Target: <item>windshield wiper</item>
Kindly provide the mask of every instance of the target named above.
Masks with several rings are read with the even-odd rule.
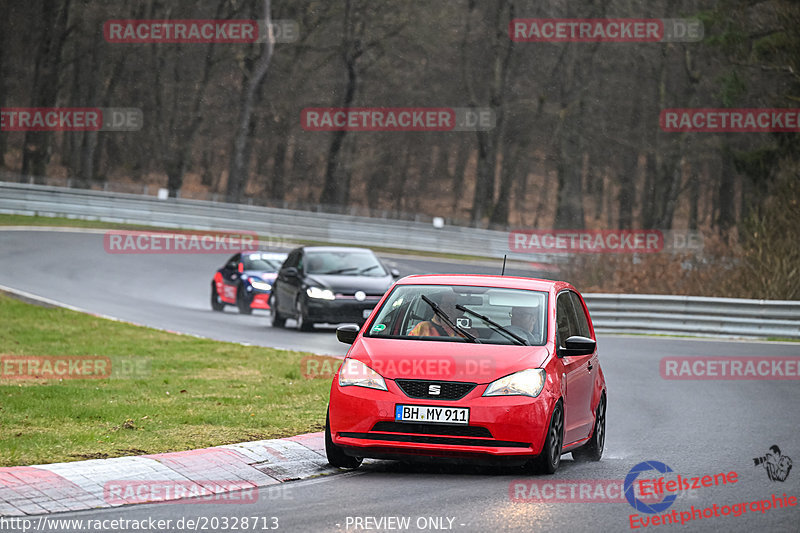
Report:
[[[527,341],[507,329],[503,326],[497,323],[486,316],[476,312],[460,304],[456,304],[456,308],[466,313],[468,313],[479,318],[497,329],[499,332],[511,337],[520,345],[529,345]]]
[[[359,275],[379,267],[379,266],[381,266],[376,264],[371,266],[363,268],[357,272],[360,274]]]
[[[440,309],[438,305],[431,300],[426,295],[421,295],[421,298],[433,309],[434,313],[447,323],[451,328],[459,333],[464,337],[470,340],[474,343],[481,343],[475,336],[453,323],[449,316],[445,312]]]
[[[336,270],[326,272],[318,273],[320,275],[333,275],[340,274],[358,269],[358,267],[346,267],[348,268],[344,268]]]

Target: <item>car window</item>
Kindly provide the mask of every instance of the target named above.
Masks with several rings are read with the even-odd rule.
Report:
[[[289,254],[282,268],[297,267],[299,262],[300,252],[298,251],[294,251]]]
[[[257,270],[271,272],[275,272],[280,268],[282,261],[270,257],[266,257],[262,254],[248,254],[243,257],[244,270]]]
[[[306,270],[308,274],[362,276],[381,277],[387,275],[386,271],[375,255],[368,251],[315,251],[306,253]]]
[[[569,291],[564,291],[559,294],[557,298],[556,315],[557,329],[559,346],[564,347],[565,340],[571,336],[577,335],[578,328],[576,325],[576,320]]]
[[[546,339],[547,292],[489,287],[429,285],[400,285],[395,287],[386,299],[367,329],[367,336],[399,338],[405,339],[466,342],[465,338],[457,334],[440,318],[436,318],[433,308],[423,299],[423,295],[435,303],[448,315],[452,322],[476,337],[480,342],[494,344],[516,344],[512,337],[478,316],[482,315],[503,328],[508,328],[532,345],[543,345]],[[524,316],[527,330],[518,325],[511,329]]]
[[[574,292],[570,291],[570,295],[575,313],[577,333],[576,334],[584,337],[591,338],[590,330],[587,317],[579,296]]]
[[[235,270],[237,269],[240,256],[240,254],[236,253],[238,254],[233,255],[228,261],[225,266],[225,268]]]

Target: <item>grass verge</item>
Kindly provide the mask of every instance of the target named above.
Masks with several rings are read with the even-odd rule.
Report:
[[[304,379],[300,365],[305,353],[227,343],[174,334],[99,318],[59,308],[42,308],[0,294],[0,356],[106,356],[112,360],[111,377],[102,379],[32,379],[0,378],[0,466],[15,466],[175,451],[253,440],[284,437],[323,429],[330,379]]]

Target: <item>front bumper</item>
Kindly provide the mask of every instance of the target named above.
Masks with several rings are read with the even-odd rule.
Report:
[[[354,386],[341,388],[334,377],[330,403],[330,424],[333,441],[351,455],[359,457],[386,458],[399,458],[406,457],[463,459],[472,462],[486,462],[521,463],[541,452],[555,399],[545,390],[536,398],[522,396],[482,397],[486,385],[479,385],[463,398],[456,401],[408,398],[393,380],[386,379],[388,392]],[[470,409],[469,426],[395,422],[394,416],[396,404],[428,406],[466,407]]]
[[[377,305],[379,301],[378,299],[369,299],[361,301],[353,299],[345,299],[337,297],[337,300],[327,300],[307,299],[305,307],[307,319],[314,322],[327,323],[362,323],[367,319],[368,315]]]
[[[255,292],[252,300],[250,306],[254,309],[263,309],[267,310],[270,309],[268,302],[271,292]]]
[[[252,309],[262,309],[266,310],[270,309],[268,301],[272,291],[256,289],[249,285],[245,285],[245,297],[247,302]]]

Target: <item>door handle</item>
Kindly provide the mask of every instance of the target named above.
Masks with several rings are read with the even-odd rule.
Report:
[[[590,371],[592,370],[593,366],[590,361],[587,366],[587,370]]]

